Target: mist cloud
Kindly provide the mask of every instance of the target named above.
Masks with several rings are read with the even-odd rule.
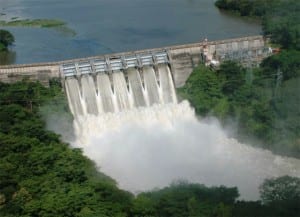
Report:
[[[237,186],[243,199],[259,199],[258,187],[265,178],[281,176],[286,174],[300,177],[300,161],[292,158],[285,158],[274,155],[270,152],[242,144],[233,139],[228,138],[217,121],[198,121],[186,101],[177,105],[162,105],[119,113],[83,117],[74,122],[77,139],[73,146],[83,148],[84,153],[98,164],[101,171],[117,180],[121,188],[135,192],[150,190],[157,187],[164,187],[177,180],[187,180],[191,182],[202,183],[208,186],[218,185]]]

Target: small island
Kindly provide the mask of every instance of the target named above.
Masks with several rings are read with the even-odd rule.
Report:
[[[69,28],[65,22],[61,20],[55,19],[19,19],[18,17],[14,17],[10,19],[12,20],[7,21],[5,20],[0,20],[0,27],[21,27],[40,28],[54,28],[54,29],[64,33],[68,33],[71,37],[72,36],[76,35],[76,33],[73,29]]]
[[[0,20],[0,26],[15,27],[34,27],[45,28],[60,27],[66,25],[66,23],[60,20],[52,19],[12,19],[13,20],[9,21]]]

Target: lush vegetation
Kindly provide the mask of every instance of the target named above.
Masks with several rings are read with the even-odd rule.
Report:
[[[38,83],[24,82],[19,82],[10,85],[1,83],[0,86],[0,216],[6,217],[11,216],[51,216],[55,217],[62,216],[126,216],[129,210],[133,196],[129,193],[118,189],[114,181],[103,174],[99,173],[92,162],[81,154],[81,150],[77,149],[72,149],[60,140],[59,136],[49,131],[45,130],[45,124],[38,112],[40,106],[50,101],[66,108],[66,103],[61,103],[62,97],[61,89],[58,85],[53,85],[48,89]]]
[[[279,44],[284,48],[300,49],[300,1],[296,0],[217,0],[215,4],[219,8],[225,10],[232,11],[242,16],[246,16],[257,17],[262,20],[264,34],[270,36],[273,42]]]
[[[262,202],[258,201],[253,202],[237,201],[239,194],[237,188],[217,187],[209,187],[199,184],[192,184],[185,182],[179,182],[165,188],[143,193],[136,196],[117,188],[115,181],[98,171],[90,160],[83,156],[81,150],[72,148],[67,144],[61,141],[60,137],[52,132],[45,130],[45,123],[41,115],[41,111],[45,112],[44,105],[60,112],[69,113],[66,100],[57,81],[50,81],[50,88],[46,88],[36,82],[23,81],[12,84],[0,83],[0,216],[7,217],[27,217],[31,216],[56,217],[62,216],[79,217],[110,216],[135,217],[150,216],[157,217],[184,216],[222,217],[245,216],[265,216],[296,217],[299,213],[298,203],[300,195],[299,188],[300,179],[286,176],[275,179],[266,180],[261,187]]]
[[[9,45],[13,45],[12,44],[14,41],[15,40],[14,37],[9,31],[0,29],[0,52],[3,51],[7,51]]]
[[[247,69],[235,62],[225,62],[217,69],[208,68],[202,65],[197,68],[188,79],[184,87],[178,90],[179,94],[184,98],[188,99],[199,115],[204,116],[210,115],[218,117],[224,125],[232,125],[236,131],[236,135],[241,141],[248,142],[258,145],[271,150],[276,153],[292,156],[300,158],[300,113],[299,106],[300,98],[299,93],[300,89],[299,85],[300,79],[300,51],[284,51],[277,55],[271,56],[263,61],[260,68],[252,69]]]
[[[174,217],[191,216],[203,217],[208,216],[232,216],[233,206],[238,196],[239,196],[237,188],[227,188],[223,186],[219,187],[213,187],[209,188],[199,184],[191,184],[183,182],[179,182],[163,189],[139,194],[134,201],[133,206],[133,216],[159,216],[166,217],[170,216]]]
[[[209,188],[199,184],[191,184],[183,182],[176,183],[167,188],[139,194],[133,202],[132,216],[180,217],[184,216],[195,217],[268,217],[295,217],[300,215],[300,209],[298,205],[300,197],[300,193],[299,189],[300,183],[300,179],[287,176],[274,179],[268,179],[261,185],[260,189],[263,201],[237,201],[238,193],[237,188],[227,188],[223,186]]]

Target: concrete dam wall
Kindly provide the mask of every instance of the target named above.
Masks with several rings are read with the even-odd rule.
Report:
[[[197,43],[142,50],[129,52],[118,53],[63,61],[33,64],[13,65],[8,65],[0,66],[0,81],[9,83],[18,81],[26,78],[32,80],[38,80],[47,85],[50,78],[64,78],[67,72],[75,76],[81,75],[83,73],[89,73],[84,67],[87,63],[91,69],[90,72],[96,72],[95,68],[97,62],[102,64],[102,72],[111,72],[115,70],[111,67],[119,67],[120,70],[124,70],[130,66],[130,59],[136,61],[132,67],[141,69],[148,65],[152,65],[155,69],[160,62],[158,61],[164,61],[169,67],[172,74],[175,87],[179,87],[183,85],[191,73],[194,68],[198,65],[200,61],[206,61],[214,59],[221,62],[229,59],[234,60],[238,60],[245,64],[258,64],[262,59],[268,55],[265,40],[262,36],[253,36],[249,37],[231,39],[214,41],[205,41]],[[162,53],[164,60],[159,60]]]

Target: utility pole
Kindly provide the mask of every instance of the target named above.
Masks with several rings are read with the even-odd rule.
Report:
[[[274,95],[275,101],[278,97],[278,90],[282,82],[283,76],[283,74],[281,70],[279,69],[281,68],[278,68],[276,76],[276,81]]]

